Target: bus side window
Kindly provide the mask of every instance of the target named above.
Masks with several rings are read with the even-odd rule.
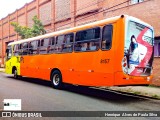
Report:
[[[64,35],[59,35],[61,36],[57,36],[56,38],[55,51],[55,52],[59,52],[57,53],[62,52],[64,45]]]
[[[40,47],[43,46],[44,46],[44,40],[43,38],[40,42]]]
[[[56,38],[53,37],[49,38],[49,45],[48,48],[49,46],[47,53],[53,53],[55,49],[55,39]]]
[[[29,43],[29,49],[28,47],[29,54],[33,54],[33,47],[30,41]]]
[[[64,45],[62,49],[63,49],[62,52],[72,52],[73,48],[73,42],[74,34],[72,33],[68,34],[66,34],[64,40]]]
[[[89,43],[89,50],[91,51],[95,51],[99,49],[99,45],[100,37],[101,29],[98,27],[94,29],[93,30],[91,34],[93,34],[93,35]]]
[[[88,43],[81,43],[81,51],[87,51],[88,49]]]
[[[46,52],[44,45],[44,39],[41,39],[39,44],[41,44],[37,46],[39,46],[39,53],[41,54],[45,54]]]
[[[16,44],[14,46],[13,53],[16,57],[17,56],[19,55],[18,48],[18,44]]]
[[[51,39],[48,38],[44,38],[46,39],[42,39],[40,45],[40,52],[39,50],[40,54],[44,54],[48,53],[49,45],[49,40]]]
[[[111,47],[112,40],[112,36],[113,26],[111,25],[107,25],[103,27],[102,41],[101,45],[101,49],[104,50],[109,50]]]
[[[40,40],[37,40],[37,50],[36,54],[39,54],[40,48]]]
[[[38,54],[39,53],[38,48],[38,40],[34,40],[36,41],[31,41],[29,45],[29,54]],[[39,44],[40,46],[40,43]]]
[[[89,44],[89,49],[90,51],[94,51],[99,49],[99,40],[97,41],[91,41]]]
[[[19,44],[18,47],[18,51],[19,55],[22,55],[23,51],[23,44]]]
[[[26,43],[23,43],[23,49],[22,53],[23,55],[27,55],[28,53],[28,42],[24,42]]]
[[[47,54],[48,52],[49,54],[50,48],[50,44],[49,46],[50,42],[50,38],[45,38],[44,41],[44,46]]]
[[[55,38],[53,37],[51,38],[50,39],[50,45],[53,45],[51,46],[55,45]]]
[[[99,45],[100,35],[101,31],[100,33],[101,30],[100,27],[95,27],[97,28],[93,28],[81,31],[76,33],[75,48],[74,46],[75,50],[76,51],[94,51],[99,49]]]

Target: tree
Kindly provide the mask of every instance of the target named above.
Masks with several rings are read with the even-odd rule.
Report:
[[[46,32],[43,25],[42,26],[42,22],[36,17],[38,16],[34,16],[32,20],[33,20],[34,23],[32,28],[31,29],[31,30],[33,34],[33,36],[36,36],[45,34]]]
[[[35,37],[36,36],[45,34],[46,32],[42,23],[37,17],[38,16],[34,16],[32,20],[33,20],[34,23],[32,27],[30,28],[26,26],[20,26],[19,23],[15,22],[11,22],[11,24],[14,28],[14,29],[19,35],[20,37],[21,35],[21,39],[26,39],[31,37]]]

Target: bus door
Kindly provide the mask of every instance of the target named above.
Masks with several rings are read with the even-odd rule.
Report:
[[[6,73],[11,74],[12,72],[12,67],[11,62],[13,61],[10,60],[12,56],[12,47],[10,46],[8,46],[6,50],[6,60],[5,64],[6,68]]]

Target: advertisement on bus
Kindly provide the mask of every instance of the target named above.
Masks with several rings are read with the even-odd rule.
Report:
[[[152,67],[153,58],[152,60],[153,50],[153,33],[152,29],[149,28],[139,23],[133,22],[134,21],[129,21],[128,26],[128,32],[127,37],[125,41],[124,57],[122,63],[123,72],[129,75],[136,76],[146,76],[150,75],[152,69],[151,65]]]

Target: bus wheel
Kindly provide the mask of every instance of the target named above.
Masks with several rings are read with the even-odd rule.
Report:
[[[18,77],[17,73],[17,69],[14,69],[14,73],[12,74],[14,74],[14,78],[17,79]]]
[[[62,89],[63,87],[62,79],[62,75],[61,75],[60,71],[56,70],[52,72],[51,77],[52,86],[57,89]]]

